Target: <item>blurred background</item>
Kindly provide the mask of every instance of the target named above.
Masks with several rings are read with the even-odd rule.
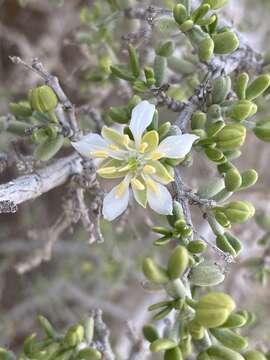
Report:
[[[49,229],[61,212],[61,203],[67,189],[63,185],[35,200],[21,205],[16,214],[0,215],[0,343],[16,350],[20,347],[25,336],[36,330],[36,315],[41,314],[46,316],[61,329],[74,322],[78,322],[92,307],[104,309],[105,319],[110,328],[113,342],[120,354],[124,352],[127,345],[125,340],[129,322],[139,331],[149,317],[146,309],[148,305],[161,298],[163,294],[147,292],[142,286],[143,277],[140,272],[140,260],[153,250],[152,244],[155,237],[149,230],[151,226],[163,221],[151,213],[145,214],[134,204],[126,214],[114,224],[102,223],[102,230],[105,240],[102,244],[89,245],[87,235],[80,224],[62,234],[54,246],[51,260],[22,275],[16,273],[16,266],[42,245]],[[0,116],[8,113],[8,102],[25,99],[30,88],[41,83],[36,75],[10,61],[9,56],[17,55],[29,62],[33,57],[38,57],[50,72],[58,76],[64,89],[74,104],[80,109],[86,106],[88,111],[82,112],[81,119],[87,129],[94,129],[97,114],[111,105],[123,105],[127,96],[123,88],[110,87],[104,82],[94,82],[92,74],[97,64],[97,51],[91,42],[98,30],[86,24],[81,10],[86,7],[93,12],[93,0],[0,0]],[[254,343],[263,349],[269,337],[270,284],[264,279],[264,287],[260,283],[260,270],[242,266],[248,257],[261,256],[266,249],[257,245],[257,241],[264,233],[253,219],[249,224],[235,227],[234,231],[245,242],[245,249],[236,264],[226,265],[216,254],[210,253],[227,273],[227,281],[220,287],[227,289],[242,307],[256,312],[258,320],[250,329]],[[231,0],[224,12],[225,16],[239,29],[258,52],[270,50],[269,23],[270,0],[265,0]],[[247,193],[241,192],[241,198],[251,200],[259,212],[270,213],[270,198],[269,147],[250,134],[242,155],[237,164],[240,170],[255,168],[260,175],[258,183]],[[201,155],[194,153],[193,166],[184,170],[185,181],[194,189],[215,175],[215,171]],[[127,22],[119,20],[114,36],[119,45],[115,51],[120,58],[125,56],[125,40],[122,36],[134,30]],[[15,136],[0,135],[0,147],[3,152],[14,151],[14,147],[24,146]],[[206,237],[211,238],[211,232],[197,209],[193,206],[193,219],[198,230]],[[1,174],[1,184],[20,175],[22,170],[17,166]],[[138,1],[134,3],[143,7],[149,4],[156,6],[173,3],[169,1]],[[261,116],[266,116],[270,108],[266,99],[260,104]],[[175,116],[168,112],[162,112],[160,118],[166,120]],[[191,75],[182,81],[196,82]]]

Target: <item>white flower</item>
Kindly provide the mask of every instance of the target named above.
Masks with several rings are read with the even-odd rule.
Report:
[[[172,198],[165,185],[173,181],[173,176],[163,164],[160,160],[167,159],[179,159],[184,158],[191,149],[193,143],[198,137],[191,134],[169,136],[159,143],[159,135],[155,130],[145,132],[146,128],[151,124],[155,110],[155,106],[146,101],[142,101],[133,109],[129,128],[134,139],[132,139],[121,131],[119,132],[111,128],[104,126],[100,135],[96,134],[91,134],[84,136],[79,142],[72,142],[72,144],[77,151],[84,156],[100,160],[99,166],[97,171],[100,176],[104,178],[111,179],[122,178],[122,181],[116,186],[105,196],[103,204],[103,214],[104,218],[110,221],[115,219],[125,211],[128,206],[129,199],[130,187],[136,200],[141,206],[146,207],[147,203],[155,211],[160,214],[168,215],[172,213]]]

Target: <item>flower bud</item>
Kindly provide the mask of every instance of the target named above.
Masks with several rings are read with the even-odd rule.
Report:
[[[193,339],[198,340],[202,339],[204,336],[205,330],[203,326],[196,321],[196,319],[193,319],[188,325],[188,329]]]
[[[209,4],[213,10],[218,9],[224,6],[229,1],[227,0],[204,0],[204,2],[202,3]]]
[[[184,246],[178,245],[173,251],[169,259],[168,266],[168,274],[171,280],[172,279],[176,279],[182,276],[182,275],[185,271],[188,265],[188,261],[189,255],[188,257],[188,252]]]
[[[249,351],[244,354],[244,356],[245,360],[267,360],[267,357],[266,359],[265,355],[258,351]]]
[[[224,293],[218,293],[214,292],[208,294],[201,298],[196,306],[196,318],[199,323],[203,326],[207,328],[214,328],[219,326],[223,324],[228,318],[230,314],[235,308],[235,304],[233,300],[232,300],[230,296]]]
[[[210,359],[213,358],[216,360],[244,360],[243,356],[237,352],[222,346],[212,346],[206,350],[207,353],[210,357]]]
[[[229,76],[221,76],[212,81],[212,89],[211,93],[212,103],[215,104],[219,104],[223,102],[227,97],[231,89],[231,80]]]
[[[233,103],[231,107],[228,110],[228,116],[237,121],[242,121],[253,115],[257,112],[257,107],[255,104],[248,100],[240,100],[238,101]]]
[[[207,118],[206,114],[200,111],[197,111],[192,114],[191,123],[191,128],[192,130],[199,129],[204,129],[205,127],[206,122]]]
[[[184,21],[179,27],[180,30],[184,33],[188,32],[189,31],[193,28],[194,24],[194,23],[191,19],[187,19],[189,20]]]
[[[41,326],[45,332],[48,338],[54,338],[56,334],[54,329],[53,328],[51,324],[46,318],[42,316],[38,316],[38,320]]]
[[[230,31],[225,31],[221,33],[212,34],[212,38],[214,42],[214,53],[219,54],[229,54],[235,51],[239,46],[239,40],[237,36],[234,32]]]
[[[248,346],[248,342],[245,338],[229,329],[220,329],[216,328],[218,329],[212,329],[211,332],[218,341],[223,345],[233,350],[240,351],[245,350]]]
[[[32,90],[30,90],[29,97],[29,99],[32,109],[36,111],[41,112],[48,113],[54,111],[57,105],[58,101],[57,97],[55,93],[51,87],[47,85],[43,85]]]
[[[117,123],[124,124],[128,123],[130,119],[127,109],[122,107],[111,107],[108,112],[109,117],[110,115],[111,120]]]
[[[159,352],[171,349],[176,347],[177,345],[176,341],[168,338],[164,338],[162,339],[158,339],[151,343],[150,348],[151,351],[154,352]]]
[[[214,162],[221,163],[226,162],[226,158],[224,156],[223,152],[221,150],[213,148],[206,148],[205,151],[206,156],[212,161]]]
[[[248,100],[252,100],[258,97],[264,93],[266,89],[270,86],[270,77],[268,74],[264,74],[259,76],[248,86],[248,87],[246,91],[246,97]]]
[[[156,54],[163,57],[169,57],[173,54],[174,50],[174,46],[175,46],[173,41],[169,40],[164,43],[159,45],[156,50]]]
[[[223,211],[216,211],[215,214],[215,218],[219,224],[225,228],[229,228],[231,227],[231,223],[227,217],[224,213]],[[224,191],[227,193],[229,193],[226,190]],[[216,200],[216,197],[215,198]]]
[[[67,332],[64,338],[64,342],[69,346],[74,347],[78,345],[83,341],[84,335],[84,329],[82,325],[75,325],[71,327],[70,327]]]
[[[180,25],[186,20],[187,16],[188,16],[186,7],[182,4],[178,4],[174,7],[173,12],[174,18],[176,22]]]
[[[225,125],[224,121],[219,121],[221,120],[214,122],[213,124],[208,127],[207,132],[208,137],[213,137],[217,135],[219,131],[221,131],[225,126]]]
[[[80,350],[76,356],[75,360],[98,360],[102,359],[102,355],[101,352],[96,349],[92,348],[87,348]]]
[[[146,340],[150,342],[151,343],[158,339],[159,337],[159,335],[157,330],[153,325],[149,324],[143,327],[143,334]]]
[[[243,126],[239,124],[229,124],[231,125],[227,125],[215,136],[215,140],[216,142],[218,147],[224,149],[235,149],[239,147],[244,143],[246,136],[246,128]]]
[[[144,259],[143,264],[143,272],[147,279],[155,283],[160,284],[166,284],[169,280],[169,278],[167,274],[165,269],[156,264],[151,258],[148,257]]]
[[[174,227],[176,221],[184,218],[184,215],[182,206],[178,201],[174,200],[173,205],[173,214],[167,216],[167,219],[170,225]]]
[[[132,71],[133,75],[135,78],[139,77],[140,73],[140,66],[138,56],[136,50],[132,44],[129,44],[128,47],[129,59],[130,67]]]
[[[193,240],[189,242],[187,246],[188,251],[192,253],[193,254],[199,254],[204,252],[207,248],[207,244],[202,240]]]
[[[254,215],[255,211],[255,210],[253,206],[250,202],[246,201],[235,201],[230,203],[224,208],[224,212],[227,217],[231,223],[242,223],[248,220]]]
[[[239,172],[235,167],[234,169],[232,169],[228,170],[225,176],[224,183],[225,181],[225,186],[228,191],[233,192],[240,188],[240,187],[242,183],[242,178]]]
[[[182,352],[181,351],[179,347],[175,347],[175,348],[168,350],[166,350],[164,356],[164,360],[183,360]]]

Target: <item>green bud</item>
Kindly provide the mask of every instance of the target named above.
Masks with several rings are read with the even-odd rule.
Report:
[[[82,325],[75,325],[71,327],[70,327],[67,332],[64,338],[64,342],[69,346],[74,347],[78,345],[83,341],[84,337],[84,329]]]
[[[223,102],[227,97],[231,89],[231,80],[229,76],[221,76],[213,81],[212,84],[212,89],[211,93],[212,101],[213,104],[219,104]]]
[[[199,129],[204,129],[205,127],[206,122],[207,118],[206,114],[200,111],[197,111],[192,114],[191,123],[191,128],[192,130]]]
[[[90,348],[87,348],[80,350],[76,356],[75,360],[98,360],[102,359],[102,355],[101,352],[96,349]]]
[[[222,346],[211,346],[211,347],[207,349],[207,353],[210,357],[210,359],[212,358],[216,360],[244,360],[243,356],[237,352]]]
[[[169,57],[173,54],[174,50],[174,42],[170,40],[171,41],[167,41],[164,43],[159,45],[156,50],[156,54],[163,57]]]
[[[143,264],[143,272],[147,279],[155,283],[160,284],[166,284],[169,280],[168,276],[165,269],[156,264],[151,258],[148,257],[144,259]]]
[[[230,203],[224,208],[224,212],[230,222],[235,223],[242,223],[248,220],[254,215],[255,211],[254,207],[253,206],[250,202],[246,201],[235,201]]]
[[[129,113],[130,117],[131,116],[133,108],[141,102],[142,100],[138,95],[134,95],[130,100],[128,103],[127,109]]]
[[[241,146],[242,146],[245,141],[246,135],[246,128],[240,124],[229,124],[224,127],[215,137],[215,141],[216,141],[218,147],[224,149],[235,149]]]
[[[29,99],[32,109],[39,112],[43,112],[48,113],[54,111],[58,103],[58,101],[57,97],[55,93],[51,87],[47,85],[44,85],[29,91]]]
[[[186,7],[185,6],[181,4],[178,4],[174,7],[173,12],[174,18],[176,22],[180,25],[186,20],[187,16],[188,16]]]
[[[182,276],[182,275],[185,271],[188,265],[188,252],[184,246],[178,245],[173,251],[169,259],[168,266],[168,274],[171,280],[172,279],[176,279]]]
[[[128,49],[129,57],[130,67],[135,78],[139,77],[140,73],[140,68],[138,56],[136,50],[132,44],[130,44],[128,45]]]
[[[236,313],[232,313],[228,318],[226,322],[220,327],[225,328],[238,328],[243,327],[246,323],[246,319],[245,317],[241,315]]]
[[[63,135],[59,134],[54,138],[47,138],[45,141],[38,145],[35,151],[35,157],[40,160],[45,161],[49,160],[50,159],[60,150],[63,145],[64,141],[64,139]]]
[[[219,121],[221,120],[214,122],[213,124],[208,127],[207,132],[208,137],[213,137],[217,135],[219,131],[220,132],[225,126],[225,125],[224,121]]]
[[[214,53],[219,54],[229,54],[235,51],[239,46],[239,40],[237,36],[234,32],[230,31],[225,31],[225,32],[213,34],[212,38],[214,42]]]
[[[258,351],[249,351],[244,354],[244,356],[245,360],[267,360],[264,354]]]
[[[145,339],[151,343],[158,339],[159,339],[159,335],[157,330],[153,325],[149,324],[143,327],[143,334],[145,338]]]
[[[28,101],[21,101],[17,103],[10,103],[9,106],[11,113],[12,113],[16,116],[28,117],[32,115],[32,110]]]
[[[194,23],[191,19],[187,19],[189,20],[184,21],[179,27],[182,32],[185,33],[189,31],[193,28],[194,24]]]
[[[109,115],[112,120],[113,121],[117,123],[124,124],[128,123],[130,119],[127,109],[122,107],[123,108],[117,107],[111,107],[108,112]]]
[[[165,81],[167,69],[167,62],[166,58],[162,56],[157,55],[155,56],[154,67],[154,71],[155,75],[156,83],[157,86],[161,86]]]
[[[113,65],[115,66],[111,66],[110,69],[112,73],[112,74],[121,79],[122,79],[133,82],[136,78],[133,74],[130,73],[127,69],[122,66],[118,65]]]
[[[166,350],[164,356],[164,360],[183,360],[182,352],[181,351],[179,347],[175,347],[175,348],[168,350]]]
[[[204,252],[207,248],[207,244],[202,240],[193,240],[189,242],[187,246],[188,251],[192,253],[193,254],[199,254]]]
[[[201,61],[208,61],[212,58],[214,51],[215,44],[213,40],[209,37],[210,38],[206,38],[199,43],[198,48],[199,53],[199,57]]]
[[[163,123],[158,129],[159,138],[161,139],[165,138],[168,134],[171,128],[171,124],[168,120],[168,122]]]
[[[246,91],[246,97],[248,100],[252,100],[258,97],[264,93],[266,89],[270,86],[270,77],[268,74],[264,74],[259,76],[248,86],[248,87]]]
[[[152,230],[154,232],[162,235],[166,235],[170,236],[171,235],[171,231],[167,228],[163,227],[153,227]]]
[[[212,264],[202,263],[197,266],[194,266],[191,270],[189,274],[189,279],[191,283],[192,284],[196,286],[215,286],[223,282],[225,278],[225,277],[219,266]]]
[[[207,328],[215,328],[223,324],[228,318],[231,313],[235,308],[235,304],[231,297],[224,293],[213,292],[208,294],[201,298],[196,306],[196,318],[199,323],[203,326]]]
[[[39,317],[38,315],[38,320],[41,326],[45,332],[48,338],[54,338],[56,334],[55,331],[52,326],[50,322],[44,317],[40,315]]]
[[[253,115],[257,112],[257,107],[255,104],[248,100],[240,100],[233,103],[228,110],[228,116],[237,121],[242,121]]]
[[[209,4],[213,10],[218,9],[224,6],[229,1],[227,0],[204,0],[204,2],[202,3]]]
[[[256,125],[256,126],[253,130],[254,133],[256,137],[265,142],[270,142],[270,121],[267,123],[265,123],[260,125]]]
[[[228,160],[232,160],[236,159],[240,157],[242,153],[240,150],[236,149],[232,150],[226,150],[225,149],[224,154]]]
[[[225,235],[228,241],[235,251],[237,256],[241,251],[242,251],[243,247],[242,243],[239,238],[232,234],[231,232],[227,231],[226,231],[224,235]]]
[[[177,343],[173,340],[168,338],[164,338],[162,339],[158,339],[151,343],[150,348],[151,351],[154,352],[159,352],[164,351],[177,347]]]
[[[239,99],[242,100],[246,99],[246,92],[249,81],[249,76],[247,73],[244,73],[240,74],[237,80],[236,84],[235,91]]]
[[[245,338],[229,329],[212,329],[211,332],[218,341],[223,345],[233,350],[240,351],[245,350],[248,346],[248,342]]]
[[[231,227],[231,223],[227,217],[224,213],[224,212],[221,211],[217,211],[215,214],[215,218],[219,224],[225,228],[229,228]]]
[[[225,181],[225,186],[228,191],[233,192],[240,188],[240,187],[242,183],[242,178],[239,172],[236,168],[228,170],[228,171],[225,176],[224,183]]]

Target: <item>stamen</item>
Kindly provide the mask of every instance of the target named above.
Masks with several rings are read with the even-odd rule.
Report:
[[[161,159],[161,158],[166,156],[166,155],[165,153],[157,152],[153,152],[151,155],[151,159],[153,160],[157,160]]]
[[[113,144],[111,144],[110,143],[109,148],[114,151],[119,151],[120,150],[119,147]]]
[[[117,187],[116,191],[115,196],[117,199],[121,198],[124,194],[127,188],[127,184],[125,182],[121,182]]]
[[[128,146],[126,145],[128,145],[130,140],[129,136],[125,134],[126,135],[122,135],[123,146],[124,145]]]
[[[144,153],[148,146],[148,143],[144,142],[142,143],[141,144],[139,148],[140,153]]]
[[[145,187],[143,183],[139,180],[135,178],[134,177],[131,181],[131,182],[133,186],[136,190],[141,191],[145,189]]]
[[[133,167],[129,164],[126,165],[117,169],[119,172],[128,171]]]
[[[143,172],[147,174],[151,175],[156,173],[156,170],[153,166],[149,165],[145,165],[143,169]]]
[[[97,173],[100,175],[107,175],[114,174],[116,171],[117,170],[116,167],[103,167],[105,168],[101,168],[97,170]]]
[[[94,151],[90,152],[90,155],[96,158],[107,158],[108,156],[108,151],[104,150],[97,150],[99,151]]]
[[[159,194],[159,189],[156,183],[151,179],[146,179],[145,181],[147,186],[150,190],[156,194]]]

